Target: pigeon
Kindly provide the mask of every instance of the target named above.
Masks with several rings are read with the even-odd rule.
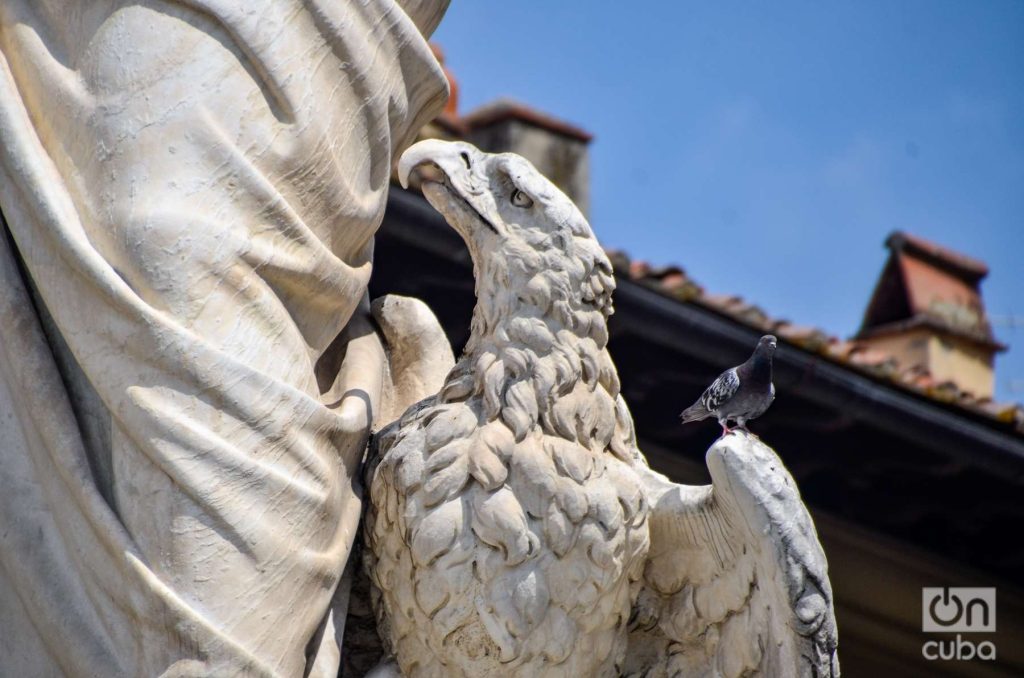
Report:
[[[747,432],[746,423],[762,415],[774,401],[775,388],[772,382],[772,359],[777,343],[776,336],[764,335],[751,356],[745,363],[721,373],[694,404],[682,412],[680,416],[683,423],[702,420],[712,416],[716,417],[726,436],[733,431],[727,426],[730,419],[736,423],[735,429]]]

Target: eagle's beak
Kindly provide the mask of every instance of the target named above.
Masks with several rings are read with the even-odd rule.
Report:
[[[486,156],[470,144],[430,139],[416,143],[404,152],[398,163],[398,177],[403,187],[408,187],[410,177],[416,169],[429,164],[436,165],[444,175],[444,179],[423,181],[423,192],[429,203],[444,216],[449,225],[462,235],[472,249],[482,227],[484,231],[499,232],[495,225],[495,214],[493,199],[489,197],[487,181],[484,171]]]
[[[456,142],[450,142],[434,139],[427,139],[414,144],[403,153],[398,163],[398,178],[403,188],[408,188],[409,179],[413,171],[422,166],[432,163],[438,166],[445,174],[453,185],[467,184],[473,161],[480,152],[471,146]]]

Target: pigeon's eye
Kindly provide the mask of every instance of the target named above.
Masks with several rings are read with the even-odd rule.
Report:
[[[534,204],[533,200],[526,194],[518,189],[514,189],[511,195],[510,201],[515,206],[523,208],[529,208]]]

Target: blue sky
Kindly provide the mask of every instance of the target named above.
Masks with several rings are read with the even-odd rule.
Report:
[[[655,263],[678,263],[710,292],[741,294],[773,315],[847,336],[855,332],[885,257],[883,239],[893,229],[903,229],[985,260],[993,271],[982,287],[990,316],[1024,316],[1024,4],[1019,1],[738,2],[634,4],[601,1],[496,3],[454,0],[436,36],[461,87],[460,113],[502,96],[514,98],[591,130],[592,224],[603,243]],[[1024,327],[996,326],[997,337],[1014,347],[997,361],[997,397],[1024,401]]]

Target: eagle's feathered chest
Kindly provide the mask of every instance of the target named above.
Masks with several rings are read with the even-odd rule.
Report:
[[[525,391],[506,384],[498,416],[489,420],[485,376],[482,391],[456,402],[427,401],[380,436],[379,465],[372,473],[372,504],[379,515],[371,515],[368,538],[376,555],[370,574],[391,614],[386,624],[402,665],[404,652],[411,657],[457,658],[463,672],[520,671],[527,676],[542,662],[570,662],[573,675],[596,675],[614,671],[624,653],[632,584],[638,579],[648,546],[646,496],[632,465],[632,425],[624,405],[599,383],[599,355],[590,384],[583,380],[535,409]],[[593,652],[570,652],[584,638]],[[426,673],[448,673],[455,667],[438,665]],[[448,385],[459,380],[457,367]]]

